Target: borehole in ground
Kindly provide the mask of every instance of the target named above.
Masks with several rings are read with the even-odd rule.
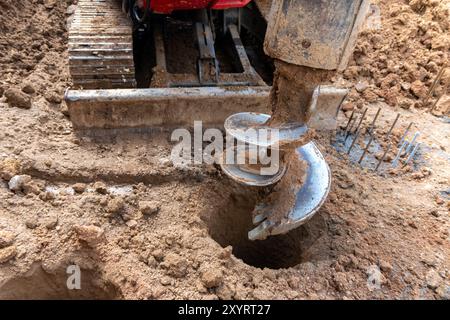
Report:
[[[80,276],[81,285],[79,290],[77,289],[69,290],[67,285],[68,275],[65,268],[59,268],[55,274],[45,272],[42,268],[41,264],[35,264],[26,274],[12,279],[0,285],[0,300],[67,300],[71,299],[96,300],[104,300],[119,299],[121,295],[118,289],[111,283],[101,278],[97,271],[81,269]]]
[[[265,240],[252,241],[248,239],[248,232],[255,227],[252,222],[252,214],[256,201],[255,195],[250,192],[237,193],[230,194],[222,206],[204,216],[203,219],[208,227],[210,236],[223,247],[232,246],[233,248],[232,252],[234,256],[242,260],[247,264],[254,267],[261,268],[279,269],[293,267],[301,263],[314,259],[314,255],[310,250],[313,244],[324,234],[326,227],[325,220],[318,214],[311,219],[308,223],[284,235],[272,236]]]

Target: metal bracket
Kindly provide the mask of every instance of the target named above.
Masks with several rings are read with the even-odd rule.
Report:
[[[347,96],[349,91],[348,89],[338,88],[328,85],[320,85],[314,90],[310,105],[311,118],[308,122],[308,127],[318,130],[328,130],[332,131],[337,129],[337,116],[343,102]]]
[[[267,85],[254,69],[250,61],[240,37],[237,25],[232,24],[227,26],[227,32],[231,38],[233,49],[242,69],[235,73],[220,72],[220,64],[217,58],[214,45],[214,36],[209,23],[205,23],[206,19],[193,24],[194,32],[197,39],[199,54],[197,65],[198,73],[181,73],[177,74],[168,72],[163,31],[160,26],[156,23],[152,26],[155,45],[155,49],[158,74],[153,75],[158,79],[155,83],[162,87],[215,87],[219,86],[223,87],[238,86],[259,86],[266,87]]]
[[[239,8],[235,8],[233,9],[228,9],[223,11],[223,17],[222,32],[225,36],[228,31],[228,27],[231,25],[236,25],[238,29],[239,34],[241,30],[241,9]]]
[[[200,22],[195,22],[195,31],[199,52],[199,57],[197,62],[198,70],[198,76],[200,84],[204,85],[209,84],[217,85],[219,81],[219,67],[215,52],[213,35],[211,29],[210,25]]]

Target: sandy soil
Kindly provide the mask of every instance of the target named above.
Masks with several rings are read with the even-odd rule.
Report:
[[[328,201],[316,216],[306,225],[284,236],[274,237],[262,242],[249,242],[246,235],[251,226],[250,214],[256,200],[254,190],[235,185],[215,167],[174,167],[169,160],[171,147],[165,135],[112,137],[98,141],[78,136],[73,132],[62,97],[64,89],[70,85],[67,63],[65,20],[73,10],[71,1],[21,1],[0,0],[0,176],[0,298],[26,298],[249,299],[359,299],[363,298],[450,299],[450,247],[449,192],[450,130],[445,118],[432,117],[420,101],[442,64],[448,59],[449,1],[420,0],[404,1],[380,1],[382,29],[364,32],[350,66],[335,82],[352,88],[350,100],[344,106],[348,114],[352,108],[370,107],[372,113],[379,105],[384,109],[377,130],[382,133],[387,131],[397,111],[402,114],[401,129],[411,120],[424,135],[421,167],[391,174],[378,175],[353,163],[329,144],[330,136],[317,137],[333,173],[333,185]],[[66,267],[74,263],[82,268],[82,290],[69,291],[66,287]],[[445,109],[446,96],[438,110]]]

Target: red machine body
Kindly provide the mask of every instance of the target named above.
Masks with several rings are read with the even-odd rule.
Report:
[[[252,0],[151,0],[151,10],[156,13],[169,14],[177,10],[188,10],[203,9],[207,8],[220,10],[221,9],[238,8],[243,7],[248,4]],[[147,0],[143,0],[145,6]]]

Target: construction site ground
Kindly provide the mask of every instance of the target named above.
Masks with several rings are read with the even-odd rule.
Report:
[[[361,33],[353,58],[346,71],[336,76],[335,83],[352,89],[339,121],[343,126],[352,109],[368,108],[371,115],[381,106],[382,114],[376,129],[381,136],[387,132],[397,113],[402,115],[392,135],[399,138],[411,120],[421,135],[420,162],[402,169],[382,171],[381,175],[358,165],[331,144],[332,134],[318,135],[317,140],[331,168],[333,181],[329,198],[316,216],[304,226],[286,235],[253,242],[247,239],[255,197],[255,190],[235,184],[215,166],[174,166],[170,160],[170,133],[144,135],[122,134],[101,139],[78,135],[73,130],[63,98],[64,90],[71,85],[67,60],[67,20],[74,12],[74,2],[67,0],[0,0],[0,216],[0,298],[175,299],[450,299],[450,132],[448,118],[432,115],[423,100],[439,70],[448,61],[450,0],[374,0],[380,9],[379,27],[373,25]],[[82,272],[82,290],[67,290],[68,265],[78,265]],[[435,109],[438,115],[449,109],[450,97],[445,94]],[[9,180],[15,175],[23,175],[17,186]]]

